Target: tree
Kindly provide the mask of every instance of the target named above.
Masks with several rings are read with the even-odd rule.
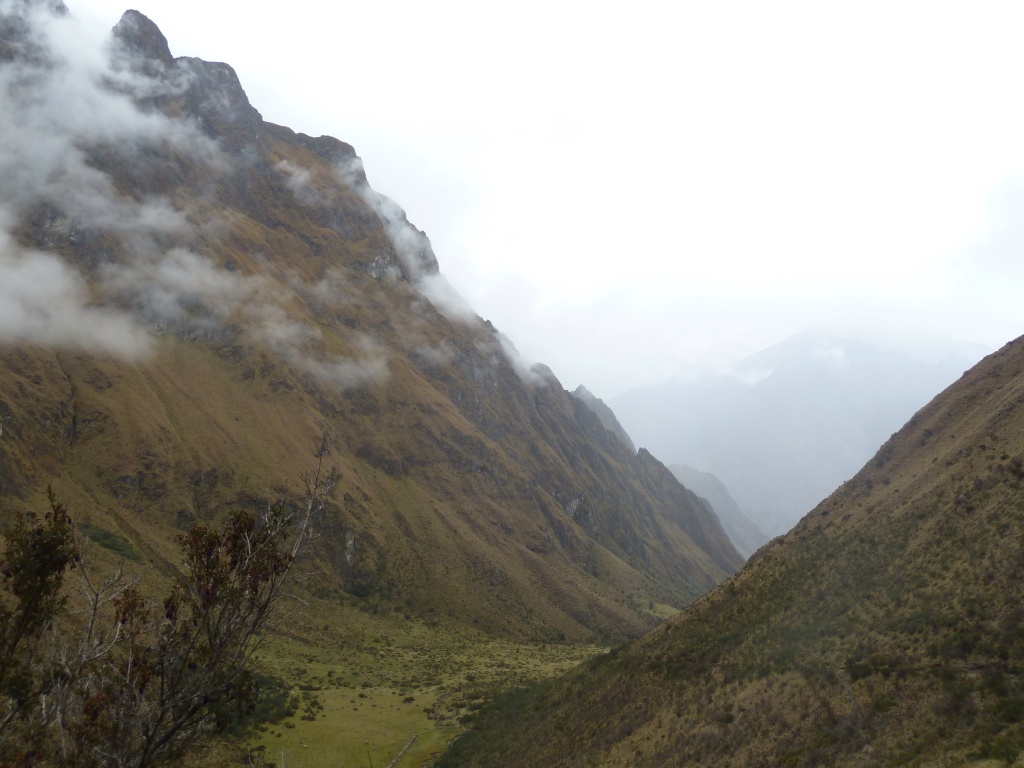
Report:
[[[2,605],[0,676],[0,763],[143,768],[169,762],[224,725],[232,711],[252,709],[258,692],[249,662],[266,637],[265,630],[287,582],[292,567],[333,484],[333,471],[326,481],[321,471],[328,448],[325,440],[317,447],[317,468],[303,476],[306,497],[304,507],[272,504],[263,515],[234,511],[220,531],[200,525],[179,538],[184,572],[161,603],[150,603],[120,569],[107,581],[95,582],[76,543],[68,512],[50,494],[51,509],[42,524],[21,518],[8,534],[3,563],[4,589],[9,598]],[[64,572],[77,565],[85,600],[73,632],[67,631],[75,622],[63,622],[63,631],[52,631],[50,644],[35,641],[61,617],[66,601],[62,587]]]
[[[73,765],[147,766],[175,759],[202,736],[217,729],[229,707],[247,708],[255,703],[256,692],[249,665],[294,559],[279,548],[288,532],[289,516],[277,505],[259,520],[244,510],[233,513],[221,532],[198,526],[180,539],[186,572],[160,606],[149,606],[134,587],[124,591],[114,602],[114,619],[120,630],[119,642],[99,662],[96,676],[83,678],[74,709],[66,712],[64,725],[69,737],[63,759]]]
[[[35,724],[40,702],[52,687],[51,670],[44,655],[43,636],[66,603],[62,588],[65,572],[74,567],[79,554],[70,518],[65,507],[50,492],[49,497],[50,508],[41,522],[29,514],[19,515],[5,536],[6,542],[0,562],[0,578],[2,585],[0,596],[0,763],[31,761],[40,748],[44,733]]]

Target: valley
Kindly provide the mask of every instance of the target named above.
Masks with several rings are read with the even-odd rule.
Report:
[[[417,620],[340,611],[319,631],[317,640],[279,639],[269,644],[259,660],[260,669],[292,686],[288,698],[296,706],[294,714],[279,721],[258,726],[256,732],[231,745],[234,750],[243,748],[264,756],[268,764],[297,766],[386,765],[402,753],[395,766],[418,766],[430,763],[451,741],[466,732],[479,708],[496,696],[515,688],[527,687],[567,671],[606,649],[582,644],[523,644]],[[346,632],[339,637],[332,629],[345,626]]]
[[[569,393],[549,366],[524,360],[511,340],[454,292],[427,237],[396,203],[372,189],[355,148],[331,136],[310,136],[263,119],[229,64],[176,55],[153,19],[129,9],[103,41],[91,39],[63,3],[0,0],[0,530],[4,538],[0,598],[0,764],[26,766],[293,766],[446,767],[841,766],[1019,765],[1024,747],[1024,468],[1024,339],[1011,342],[954,380],[958,360],[934,366],[848,340],[805,334],[746,361],[742,378],[719,377],[683,387],[690,412],[671,415],[654,387],[606,403],[582,385]],[[681,440],[703,441],[721,478],[767,476],[771,484],[725,482],[682,463]],[[723,407],[714,421],[697,394]],[[807,484],[788,473],[813,465]]]
[[[67,509],[77,540],[96,574],[124,573],[138,594],[139,634],[173,644],[176,613],[158,607],[189,572],[178,543],[192,531],[215,532],[237,513],[256,521],[267,511],[305,509],[310,471],[318,471],[316,502],[285,612],[272,621],[252,667],[273,710],[257,732],[217,739],[228,715],[200,701],[190,760],[231,764],[252,747],[270,764],[346,758],[379,766],[407,747],[401,765],[421,765],[458,734],[479,706],[500,693],[550,678],[615,644],[648,631],[737,571],[744,563],[713,512],[646,450],[634,451],[543,365],[527,365],[500,331],[469,309],[447,286],[429,241],[396,204],[371,189],[353,147],[327,136],[311,137],[262,120],[229,65],[173,55],[156,23],[129,10],[96,52],[78,41],[73,10],[31,2],[0,6],[0,78],[5,114],[13,116],[0,157],[0,267],[13,294],[0,328],[0,521],[5,531],[48,514],[47,489]],[[39,699],[11,691],[5,711],[37,714],[39,749],[107,765],[83,696],[79,723],[92,735],[70,738],[38,707],[56,676],[42,668]],[[65,581],[69,617],[56,625],[73,638],[82,589],[72,568]],[[128,690],[126,713],[164,705],[144,679]],[[28,760],[17,739],[0,734],[0,760]],[[141,734],[141,765],[171,741]],[[110,652],[129,671],[132,649],[117,641]],[[103,738],[124,742],[113,717]],[[16,589],[3,604],[19,615]],[[116,601],[103,614],[116,630]],[[67,109],[69,83],[79,110]]]
[[[510,697],[483,714],[480,729],[457,743],[440,765],[478,766],[870,765],[1016,765],[1024,743],[1020,566],[1024,517],[1024,339],[1018,339],[987,358],[921,410],[852,478],[842,485],[789,532],[758,551],[740,573],[648,635],[590,661],[576,671],[526,697]]]

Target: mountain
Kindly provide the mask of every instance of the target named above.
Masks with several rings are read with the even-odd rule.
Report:
[[[197,522],[217,521],[231,507],[261,508],[278,497],[298,504],[297,480],[317,462],[313,454],[325,434],[332,447],[324,465],[335,488],[320,526],[315,566],[303,587],[312,606],[342,604],[450,621],[510,638],[577,640],[631,636],[655,624],[649,604],[687,605],[743,563],[715,517],[647,451],[631,452],[543,366],[526,366],[499,331],[473,313],[445,282],[428,239],[393,202],[371,190],[353,147],[328,136],[314,138],[262,120],[229,65],[173,56],[160,29],[140,12],[127,11],[108,40],[92,40],[70,13],[54,13],[46,2],[2,5],[0,33],[0,502],[5,515],[44,504],[47,484],[67,504],[101,556],[125,556],[154,573],[173,573],[173,536]]]
[[[1020,575],[1024,562],[1024,336],[979,363],[918,413],[853,477],[807,515],[791,532],[760,549],[740,573],[646,637],[601,657],[552,685],[510,698],[480,716],[480,728],[455,746],[442,765],[588,766],[855,766],[1007,765],[1024,750],[1024,587]]]
[[[676,464],[668,466],[674,476],[686,487],[710,503],[720,520],[727,534],[740,553],[748,557],[768,541],[768,537],[747,517],[729,493],[725,485],[713,474],[696,470],[689,466]]]
[[[598,418],[603,426],[614,434],[631,452],[636,453],[636,448],[629,436],[619,422],[614,413],[603,400],[594,395],[584,385],[580,385],[571,394],[586,405]]]
[[[745,359],[728,375],[710,374],[635,390],[614,397],[610,404],[635,440],[671,464],[685,464],[718,476],[754,523],[769,536],[783,533],[869,459],[879,446],[915,412],[963,372],[963,351],[975,351],[974,362],[983,355],[972,347],[947,343],[945,356],[940,356],[933,345],[921,351],[920,357],[874,342],[811,329]]]

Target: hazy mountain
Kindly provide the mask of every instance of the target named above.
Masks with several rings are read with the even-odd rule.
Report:
[[[483,714],[481,728],[460,742],[442,764],[466,766],[772,766],[1007,765],[1024,750],[1024,581],[1024,340],[1023,336],[981,362],[914,416],[859,473],[819,505],[788,534],[765,546],[738,575],[653,633],[590,664],[553,685],[506,701]]]
[[[674,476],[686,487],[710,503],[720,520],[724,529],[741,554],[748,557],[770,539],[744,513],[729,493],[725,485],[713,474],[700,471],[686,465],[677,464],[668,466]]]
[[[614,413],[603,400],[595,396],[584,385],[580,385],[571,394],[586,405],[598,418],[604,427],[613,433],[631,452],[635,453],[636,449],[632,441],[617,419]]]
[[[945,357],[937,353],[935,344],[920,349],[926,360],[882,345],[818,331],[806,331],[744,360],[730,375],[708,375],[630,391],[612,399],[610,404],[634,439],[670,464],[685,464],[716,475],[759,528],[772,535],[786,531],[806,512],[851,475],[919,408],[962,373],[970,346],[947,344]],[[984,353],[975,350],[975,361]]]
[[[6,512],[41,505],[49,484],[102,544],[116,541],[145,567],[168,571],[168,544],[182,527],[216,518],[232,506],[261,507],[274,497],[295,498],[297,478],[313,464],[313,450],[325,430],[334,442],[328,462],[337,485],[320,533],[318,570],[307,586],[318,599],[397,608],[416,615],[443,616],[496,633],[534,638],[622,636],[655,624],[643,609],[653,600],[680,606],[698,597],[743,563],[716,520],[649,452],[628,450],[544,366],[525,367],[508,340],[470,310],[444,281],[427,237],[409,223],[399,206],[371,190],[353,148],[331,137],[314,138],[262,120],[228,65],[172,55],[160,30],[140,12],[128,11],[102,53],[77,37],[72,16],[51,14],[48,3],[4,4],[0,59],[0,439],[0,499]]]

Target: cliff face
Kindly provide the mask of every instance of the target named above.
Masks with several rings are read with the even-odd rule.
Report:
[[[495,632],[532,637],[614,636],[638,632],[653,622],[637,607],[652,599],[683,606],[739,567],[742,561],[717,522],[650,454],[633,455],[542,367],[528,368],[490,324],[479,318],[447,287],[426,235],[411,225],[399,207],[370,189],[353,148],[330,137],[312,138],[264,121],[250,103],[230,66],[173,56],[156,24],[132,10],[117,25],[106,59],[60,48],[72,18],[29,5],[4,6],[0,87],[6,120],[0,168],[0,296],[8,310],[0,319],[0,493],[6,510],[38,505],[47,483],[92,527],[118,535],[151,566],[162,569],[170,535],[196,521],[212,520],[232,505],[255,506],[290,493],[324,431],[332,438],[330,465],[337,483],[321,532],[319,594],[448,615]]]
[[[482,727],[442,759],[441,765],[760,766],[793,765],[1012,765],[1024,747],[1024,687],[1019,675],[1024,661],[1024,586],[1019,576],[1024,557],[1024,341],[1021,337],[981,362],[914,416],[861,471],[804,518],[790,533],[762,547],[739,574],[646,637],[606,656],[544,690],[484,713]]]
[[[598,418],[603,426],[617,436],[623,444],[633,452],[637,452],[635,446],[613,412],[604,401],[594,395],[584,385],[580,385],[571,394],[585,404]]]
[[[768,537],[745,515],[722,482],[713,474],[699,471],[689,466],[676,464],[669,467],[674,476],[686,487],[708,502],[718,516],[724,529],[739,552],[747,558],[768,541]]]

